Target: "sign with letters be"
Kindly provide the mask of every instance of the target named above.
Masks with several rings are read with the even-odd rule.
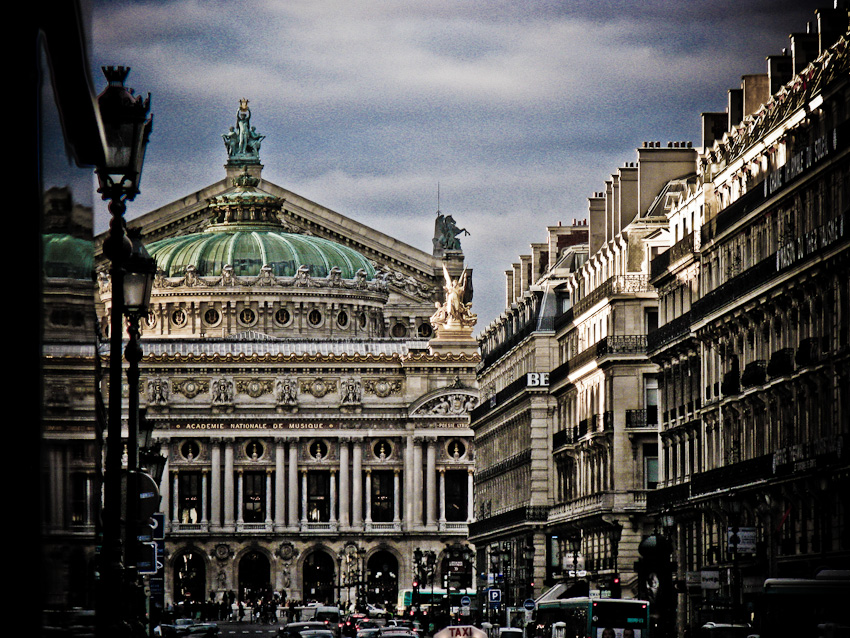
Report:
[[[533,372],[531,373],[527,373],[527,387],[549,387],[549,372]]]

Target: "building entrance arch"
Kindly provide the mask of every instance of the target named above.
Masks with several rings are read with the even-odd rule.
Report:
[[[389,610],[395,609],[398,602],[398,573],[399,567],[397,558],[390,551],[381,550],[374,553],[367,562],[367,594],[366,598],[368,603],[382,607]]]
[[[188,551],[176,557],[173,570],[174,580],[174,603],[201,603],[205,602],[206,580],[206,566],[204,558],[199,552]]]
[[[315,601],[327,604],[334,604],[336,600],[335,593],[335,567],[333,558],[326,552],[322,550],[316,550],[306,557],[303,566],[303,579],[302,600],[307,601]]]
[[[239,562],[239,599],[245,601],[253,601],[261,599],[271,593],[270,563],[267,557],[261,552],[254,550],[245,554]]]

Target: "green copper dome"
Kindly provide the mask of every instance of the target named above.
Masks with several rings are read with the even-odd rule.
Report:
[[[364,269],[367,281],[374,279],[375,273],[373,266],[365,257],[353,249],[322,238],[284,232],[274,228],[241,228],[235,224],[225,230],[220,227],[210,229],[206,232],[164,239],[146,246],[147,250],[167,276],[178,276],[183,274],[188,265],[195,266],[198,276],[219,276],[226,265],[232,266],[234,276],[258,276],[263,266],[268,265],[276,276],[294,276],[300,266],[307,266],[314,277],[326,277],[334,267],[340,268],[342,279],[353,279],[357,270]]]
[[[169,277],[182,276],[190,265],[195,267],[197,276],[221,276],[224,266],[232,266],[234,276],[258,276],[264,266],[269,266],[275,276],[292,277],[303,266],[307,267],[311,277],[327,277],[335,266],[339,268],[343,279],[354,279],[357,272],[363,270],[368,281],[375,278],[374,268],[364,256],[349,247],[321,238],[288,232],[278,216],[282,205],[282,199],[257,190],[258,178],[250,176],[247,171],[233,179],[234,189],[208,200],[213,222],[204,232],[163,239],[146,246],[150,255],[156,259],[157,267]]]
[[[64,234],[44,234],[43,239],[43,260],[45,276],[51,278],[66,278],[86,280],[92,280],[94,268],[94,246],[91,240],[83,239]]]

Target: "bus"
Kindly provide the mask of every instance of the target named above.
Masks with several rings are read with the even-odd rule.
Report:
[[[418,603],[420,608],[424,610],[432,606],[437,607],[444,604],[444,600],[448,595],[450,607],[461,607],[461,602],[463,598],[467,596],[474,602],[477,591],[473,588],[462,590],[450,590],[434,587],[424,586],[419,588],[418,595]],[[413,589],[399,589],[397,613],[401,614],[413,605]]]
[[[757,634],[764,638],[782,638],[786,636],[816,636],[843,637],[850,636],[850,614],[847,609],[850,602],[850,570],[825,570],[820,571],[814,578],[770,578],[764,581],[762,598],[757,602],[756,619]]]
[[[538,602],[530,638],[650,638],[650,624],[649,603],[644,600],[577,597]]]

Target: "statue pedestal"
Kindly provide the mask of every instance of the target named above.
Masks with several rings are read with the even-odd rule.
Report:
[[[229,182],[245,173],[259,180],[262,176],[261,173],[264,166],[255,159],[249,160],[231,159],[225,165],[226,173],[226,177]]]
[[[476,354],[478,351],[478,345],[476,340],[472,336],[473,326],[438,326],[436,336],[429,341],[429,350],[430,354]]]

